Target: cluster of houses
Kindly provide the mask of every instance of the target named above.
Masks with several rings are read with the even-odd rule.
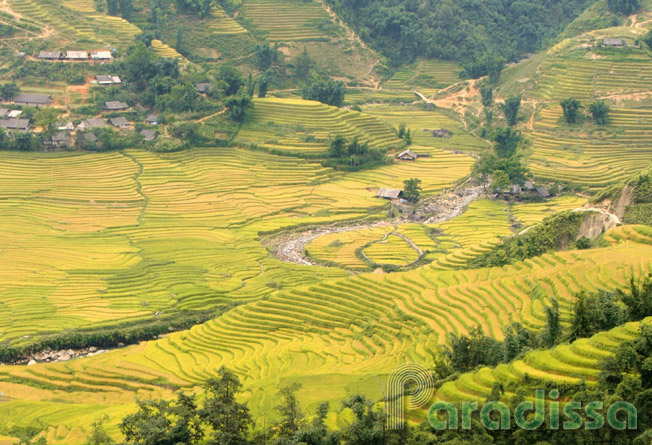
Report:
[[[496,197],[500,197],[504,199],[510,199],[519,200],[531,198],[542,198],[546,199],[552,197],[552,195],[546,186],[537,186],[531,181],[526,181],[523,186],[516,184],[511,185],[509,188],[502,190],[497,190],[497,194]]]
[[[104,50],[94,51],[74,51],[41,51],[37,58],[42,60],[61,61],[61,60],[68,61],[87,61],[91,60],[100,61],[108,61],[114,59],[111,51]]]

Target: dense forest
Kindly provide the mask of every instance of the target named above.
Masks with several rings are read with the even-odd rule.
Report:
[[[545,42],[555,38],[566,26],[595,0],[462,0],[458,1],[446,0],[327,0],[344,19],[359,32],[362,39],[369,42],[395,65],[411,61],[418,57],[438,58],[456,60],[465,63],[484,54],[489,54],[512,61],[541,49]]]

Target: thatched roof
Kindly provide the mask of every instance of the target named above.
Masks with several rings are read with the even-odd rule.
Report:
[[[394,199],[398,198],[402,195],[402,191],[397,189],[381,188],[378,192],[377,196],[378,198],[389,199]]]

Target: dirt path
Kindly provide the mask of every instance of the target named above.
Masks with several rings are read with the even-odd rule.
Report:
[[[197,120],[197,122],[202,123],[207,120],[213,117],[224,114],[226,112],[226,108],[224,109],[222,109],[222,110]]]
[[[301,232],[287,232],[265,243],[273,255],[282,261],[301,265],[312,266],[317,265],[305,255],[305,249],[308,244],[322,235],[348,232],[372,228],[392,226],[396,226],[410,222],[421,221],[428,224],[445,222],[461,214],[467,206],[484,194],[485,189],[484,185],[463,185],[458,188],[426,201],[422,205],[409,219],[405,217],[368,223],[352,223],[351,225],[329,226],[318,227]],[[419,259],[423,256],[423,252],[413,241],[401,234],[392,231],[392,233],[402,238],[419,253]]]

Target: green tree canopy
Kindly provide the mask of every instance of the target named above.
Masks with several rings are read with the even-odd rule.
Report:
[[[563,100],[560,104],[563,110],[564,118],[567,123],[572,124],[576,123],[578,119],[579,115],[579,110],[581,107],[580,101],[571,97]]]
[[[403,195],[404,199],[414,203],[418,202],[421,196],[421,192],[422,190],[421,185],[422,181],[417,178],[412,178],[404,181]]]
[[[599,125],[607,125],[609,122],[609,116],[610,108],[605,101],[596,101],[590,105],[589,110],[595,122]]]

